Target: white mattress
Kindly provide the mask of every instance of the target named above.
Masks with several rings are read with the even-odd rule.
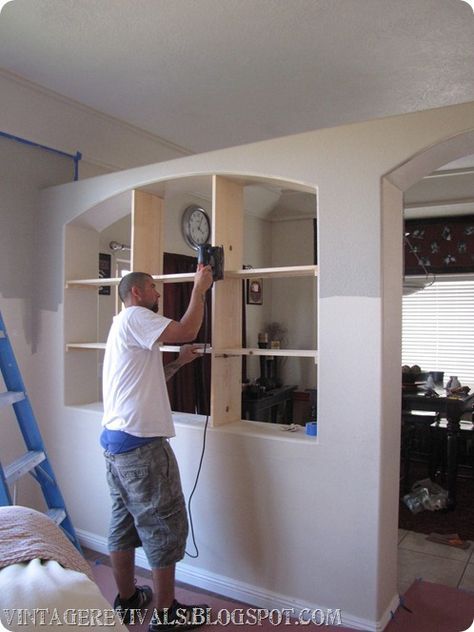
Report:
[[[80,627],[86,630],[116,630],[120,632],[127,632],[127,628],[114,619],[113,610],[111,606],[102,595],[97,585],[83,573],[73,570],[63,568],[57,561],[34,559],[30,561],[13,564],[0,570],[0,631],[2,625],[8,630],[19,631],[53,629],[66,630],[72,627]]]

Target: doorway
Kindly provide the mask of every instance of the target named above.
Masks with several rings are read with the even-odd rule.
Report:
[[[398,190],[390,199],[385,198],[385,213],[390,205],[392,213],[397,205],[397,214],[404,210],[404,219],[410,220],[419,219],[423,220],[467,216],[474,213],[474,145],[472,133],[460,135],[429,149],[406,163],[387,177],[391,185],[395,183]],[[409,527],[400,531],[399,546],[399,586],[401,594],[418,577],[422,576],[426,580],[462,588],[470,589],[467,570],[471,552],[454,551],[449,546],[426,543],[426,534],[432,531],[456,533],[462,531],[462,519],[458,516],[465,511],[461,509],[447,514],[438,516],[429,512],[421,513],[410,522],[402,522],[402,527]],[[410,354],[408,341],[400,337],[403,350],[402,364],[414,365],[419,364],[421,369],[430,371],[436,368],[428,355],[422,355],[420,350],[414,356]],[[472,271],[463,273],[447,271],[443,275],[437,271],[438,293],[439,285],[444,282],[466,284],[474,279]],[[420,469],[415,471],[415,479],[427,471],[427,464],[420,463]],[[462,378],[462,383],[472,388],[470,373]],[[459,496],[459,506],[463,507],[464,500]],[[421,290],[417,295],[428,294],[427,290]],[[466,532],[463,538],[470,539],[470,532]],[[408,303],[410,299],[402,299],[400,291],[400,301]],[[467,456],[473,447],[467,444]],[[469,481],[474,492],[474,478]],[[459,319],[453,318],[457,322],[456,327],[460,328]],[[455,369],[449,369],[444,373],[449,374]],[[399,316],[402,322],[402,309]],[[405,321],[408,317],[405,309]],[[416,302],[421,302],[416,295]],[[426,276],[423,270],[421,276]]]

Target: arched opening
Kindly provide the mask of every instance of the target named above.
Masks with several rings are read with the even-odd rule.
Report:
[[[121,191],[79,213],[66,227],[66,252],[76,252],[67,275],[73,280],[66,294],[66,314],[77,313],[76,300],[83,304],[85,292],[76,288],[87,286],[80,278],[94,277],[93,267],[98,253],[110,261],[109,280],[114,280],[133,266],[134,253],[146,248],[160,250],[153,262],[152,269],[137,267],[158,276],[180,275],[195,269],[196,252],[187,238],[183,221],[189,207],[199,207],[214,229],[208,237],[216,246],[229,236],[239,242],[239,263],[226,263],[225,268],[229,273],[242,266],[256,275],[243,278],[242,305],[230,317],[241,318],[237,313],[242,311],[242,351],[234,354],[242,364],[242,413],[237,417],[251,421],[294,422],[297,415],[300,426],[309,420],[316,394],[316,288],[314,271],[297,268],[315,268],[316,190],[299,182],[239,173],[221,176],[203,173],[139,183],[131,190]],[[101,395],[100,375],[103,349],[112,318],[119,308],[114,285],[103,282],[105,292],[91,290],[87,297],[91,301],[88,340],[73,340],[78,329],[72,318],[66,319],[66,338],[69,352],[66,356],[66,402],[80,405],[100,403]],[[139,245],[133,237],[135,226],[132,213],[137,209],[136,191],[160,202],[160,219],[156,226],[148,223]],[[184,293],[190,288],[165,280],[162,292],[165,317],[177,319],[184,313],[189,297]],[[233,217],[226,217],[219,234],[219,210],[215,192],[215,178],[232,183],[234,193],[240,200]],[[185,387],[173,388],[172,409],[180,413],[205,413],[208,408],[191,398],[182,399],[201,378],[190,375]],[[268,336],[268,345],[281,342],[281,347],[263,360],[247,350],[262,349],[259,336],[271,327],[273,333]],[[79,380],[85,389],[79,394],[77,375],[83,373],[90,377]],[[257,295],[251,295],[249,279],[260,289]],[[300,305],[299,320],[292,314],[295,301]],[[221,215],[232,198],[220,200]],[[156,231],[159,238],[149,241],[147,235]],[[236,251],[235,243],[226,252],[226,258]],[[209,388],[209,369],[206,373],[206,392]],[[230,234],[241,231],[241,238]],[[89,247],[87,258],[81,255]]]
[[[460,165],[451,163],[474,154],[474,132],[468,131],[450,138],[417,154],[383,177],[382,211],[384,238],[384,306],[387,316],[386,328],[392,332],[383,360],[384,375],[388,375],[388,368],[393,359],[389,360],[389,354],[397,353],[396,347],[402,344],[402,295],[401,280],[403,276],[403,249],[405,194],[413,191],[424,178],[440,177],[443,172],[440,168],[445,167],[444,178],[447,174],[453,177],[466,172],[467,161]],[[436,515],[425,511],[429,518],[419,522],[420,533],[402,532],[399,553],[399,586],[401,594],[417,576],[422,576],[429,581],[463,587],[462,580],[463,561],[459,557],[458,568],[453,564],[445,574],[439,574],[440,566],[448,567],[443,557],[449,558],[450,548],[442,546],[436,553],[441,556],[435,558],[433,549],[429,549],[425,540],[427,531],[456,532],[462,524],[455,519],[455,509],[444,516],[436,523]],[[396,412],[398,425],[401,418],[399,388],[385,390],[384,406],[386,411]],[[450,207],[456,206],[456,201],[445,192],[438,204],[437,216],[457,212]],[[445,488],[456,487],[456,474],[449,477],[449,472],[442,481]],[[470,208],[474,211],[474,201],[459,193],[465,204],[464,212]],[[432,432],[430,421],[420,420],[420,425]],[[397,266],[397,273],[393,274],[388,269],[391,264]],[[416,199],[412,194],[410,207],[416,209]],[[392,484],[398,488],[398,477],[392,477]],[[427,477],[430,463],[423,465]],[[474,178],[472,167],[467,172],[470,178]],[[422,369],[431,370],[436,367],[422,366]],[[442,450],[447,450],[445,436]],[[434,464],[431,460],[431,471],[434,475]],[[399,235],[399,239],[393,239],[394,234]],[[438,524],[440,528],[428,527]],[[423,205],[418,200],[418,209]],[[424,212],[425,217],[429,215],[429,211]],[[401,515],[405,511],[402,504]],[[447,436],[445,421],[444,432]],[[413,521],[406,524],[417,524]],[[457,436],[452,439],[457,442]],[[416,482],[416,477],[411,482]]]

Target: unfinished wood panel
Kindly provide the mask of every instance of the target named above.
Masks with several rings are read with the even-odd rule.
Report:
[[[213,244],[224,246],[225,270],[239,270],[243,263],[243,185],[222,177],[213,176],[213,208],[212,212]],[[241,420],[241,357],[216,357],[213,352],[211,391],[211,424],[217,426]],[[226,278],[215,284],[213,308],[213,349],[242,347],[242,280],[233,278]]]
[[[226,276],[233,278],[252,279],[250,278],[280,278],[303,277],[309,276],[312,277],[316,277],[318,273],[318,267],[315,265],[306,265],[304,266],[292,266],[268,268],[254,268],[241,270],[229,271],[226,272]]]
[[[66,287],[80,287],[82,288],[99,287],[103,285],[118,285],[121,279],[121,278],[116,277],[107,279],[102,278],[94,279],[73,279],[66,282]],[[165,275],[152,275],[154,280],[157,280],[164,283],[179,283],[192,282],[196,273],[192,273],[180,273]]]
[[[163,271],[163,199],[141,190],[134,190],[132,197],[131,259],[131,270],[145,272],[151,275],[161,275]],[[155,281],[158,293],[163,297],[163,282]],[[159,313],[163,314],[163,300],[159,301]]]
[[[70,343],[66,344],[66,351],[77,350],[105,350],[106,346],[106,342],[92,342],[88,343]],[[179,353],[181,347],[178,345],[160,345],[162,352],[166,352]],[[208,354],[212,353],[212,349],[208,346],[205,351],[202,349],[197,349],[196,353],[203,355],[204,353]]]
[[[295,349],[276,349],[268,348],[270,349],[250,348],[227,348],[219,349],[215,348],[215,355],[227,355],[232,356],[236,355],[263,356],[297,357],[308,357],[317,359],[318,355],[317,350]]]
[[[225,252],[225,270],[238,270],[242,268],[243,262],[243,186],[239,183],[220,176],[213,176],[213,196],[212,223],[213,245],[219,246],[223,245]]]
[[[134,190],[132,197],[132,218],[131,241],[131,271],[141,271],[153,275],[162,275],[163,257],[163,247],[162,243],[163,233],[163,199],[140,190]]]
[[[314,277],[318,275],[318,267],[314,265],[309,265],[305,266],[293,266],[269,268],[256,268],[241,270],[227,270],[225,274],[226,278],[237,278],[241,279],[256,278],[280,278],[303,277],[309,276]],[[73,287],[97,287],[105,284],[110,285],[118,285],[121,279],[119,278],[96,278],[94,279],[71,279],[66,282],[66,288]],[[174,283],[189,282],[194,280],[194,273],[175,273],[177,274],[159,275],[152,275],[154,279],[167,283]]]
[[[215,427],[235,422],[240,422],[242,418],[241,409],[241,369],[242,363],[240,357],[218,357],[214,356],[212,363],[211,404],[211,425]],[[218,375],[217,380],[214,376]]]

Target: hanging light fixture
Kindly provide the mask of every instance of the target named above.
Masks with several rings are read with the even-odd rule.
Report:
[[[1,12],[4,6],[14,0],[0,0],[0,12]]]
[[[418,254],[416,250],[409,239],[410,233],[406,232],[404,235],[404,240],[411,254],[413,254],[416,259],[418,264],[422,269],[425,275],[425,278],[415,278],[404,275],[403,280],[403,295],[409,295],[426,288],[432,285],[436,279],[435,274],[429,271]]]
[[[109,248],[113,251],[130,251],[131,249],[132,248],[128,245],[119,243],[120,242],[115,241],[111,241],[109,244]]]

